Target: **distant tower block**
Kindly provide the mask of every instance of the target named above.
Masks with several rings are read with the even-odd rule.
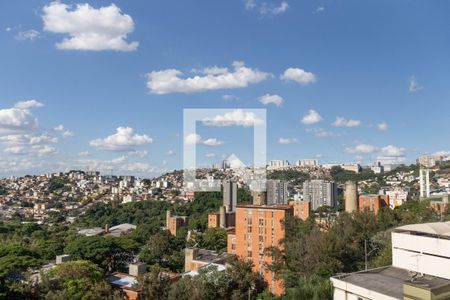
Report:
[[[345,211],[349,213],[356,211],[357,211],[358,196],[357,195],[357,182],[355,181],[347,181],[345,184],[345,191],[344,195],[345,199]]]
[[[166,212],[166,228],[169,229],[170,227],[170,220],[172,216],[171,212],[172,211],[168,210]]]
[[[223,180],[223,205],[227,207],[226,212],[234,212],[237,204],[237,183],[230,180]]]
[[[219,223],[221,228],[225,228],[227,227],[226,222],[226,206],[221,206],[219,210],[220,219]]]
[[[422,169],[421,167],[419,175],[420,193],[420,197],[423,198],[429,198],[430,196],[430,170],[428,169]]]

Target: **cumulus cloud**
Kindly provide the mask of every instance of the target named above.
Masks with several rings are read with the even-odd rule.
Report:
[[[318,6],[314,12],[314,13],[318,14],[316,13],[320,13],[324,11],[325,11],[325,7],[323,6],[319,6],[319,8]]]
[[[177,153],[173,150],[168,150],[167,154],[170,156],[175,156],[176,154]]]
[[[196,134],[190,134],[186,136],[185,139],[186,144],[195,144],[209,146],[214,147],[219,146],[223,144],[223,141],[218,140],[217,138],[213,138],[203,139],[200,135]]]
[[[40,36],[40,32],[36,30],[32,29],[31,30],[21,31],[15,36],[16,39],[20,41],[27,41],[25,40],[33,41],[39,38]]]
[[[278,140],[278,144],[286,145],[289,144],[294,144],[298,143],[298,139],[296,138],[286,138],[280,137]]]
[[[287,2],[283,1],[278,5],[274,5],[266,2],[262,3],[259,9],[260,13],[263,15],[277,15],[281,14],[285,12],[289,9],[289,5]]]
[[[132,151],[128,152],[129,157],[130,156],[133,156],[141,158],[147,157],[148,155],[148,151],[146,150],[141,150],[143,151],[137,150]]]
[[[60,124],[61,125],[58,125],[52,129],[56,130],[55,131],[63,132],[65,129],[64,125]]]
[[[205,157],[210,158],[217,156],[214,154],[216,153],[207,153],[206,152]]]
[[[118,127],[115,134],[113,134],[105,138],[101,138],[90,141],[89,145],[100,150],[111,151],[117,151],[122,152],[135,151],[135,148],[139,146],[150,144],[154,141],[147,134],[140,135],[134,133],[134,129],[130,127]]]
[[[283,1],[278,4],[276,4],[268,2],[256,0],[244,0],[245,6],[247,10],[256,10],[259,14],[264,15],[279,15],[285,12],[289,9],[289,4],[285,1]]]
[[[242,62],[235,61],[233,64],[233,70],[231,71],[227,68],[209,67],[201,71],[202,75],[196,75],[192,77],[182,78],[183,73],[175,69],[169,69],[158,71],[153,71],[147,74],[147,86],[151,93],[157,94],[180,93],[191,93],[222,89],[242,88],[247,86],[264,80],[268,78],[270,74],[255,69],[249,68]]]
[[[349,154],[353,154],[364,155],[373,154],[376,158],[376,160],[386,164],[399,163],[404,162],[406,158],[406,148],[394,146],[395,145],[389,145],[382,147],[378,147],[368,144],[357,144],[357,145],[345,148],[345,152]]]
[[[226,94],[222,96],[222,99],[228,101],[235,100],[239,100],[239,97],[238,97],[234,95]]]
[[[59,132],[62,132],[62,136],[65,138],[72,137],[75,135],[72,131],[68,130],[64,127],[65,126],[61,124],[57,126],[52,129]]]
[[[92,155],[87,151],[83,151],[81,152],[80,153],[79,151],[78,156],[83,157],[87,157]]]
[[[43,107],[44,105],[44,104],[38,101],[33,99],[34,100],[29,100],[21,101],[17,102],[14,107],[20,109],[24,110],[27,109]]]
[[[303,85],[308,85],[313,83],[316,82],[316,76],[312,73],[299,68],[287,68],[281,76],[280,74],[280,79],[286,81],[293,81]]]
[[[47,5],[43,9],[44,13],[42,17],[44,24],[44,30],[55,33],[65,34],[69,35],[60,42],[56,44],[57,49],[74,50],[85,50],[100,51],[104,50],[127,51],[137,50],[139,42],[127,42],[127,35],[134,31],[134,24],[133,19],[129,15],[122,13],[121,9],[113,4],[103,7],[95,8],[86,3],[84,4],[77,4],[74,6],[55,1]]]
[[[207,126],[215,126],[219,127],[234,126],[239,126],[248,127],[256,125],[261,125],[264,121],[258,118],[255,113],[251,112],[245,112],[241,109],[237,109],[231,112],[228,112],[222,115],[217,115],[212,118],[206,118],[202,120],[203,124]]]
[[[62,135],[63,135],[64,138],[73,137],[75,135],[72,131],[68,130],[67,130],[65,131],[64,131]]]
[[[424,87],[420,85],[419,84],[414,75],[410,78],[409,85],[409,92],[416,92],[420,90],[424,89]]]
[[[37,118],[35,118],[29,109],[43,106],[43,104],[34,100],[27,101],[18,101],[13,108],[0,109],[0,134],[9,133],[19,131],[28,131],[33,130],[37,128],[38,124]]]
[[[266,105],[271,104],[275,104],[276,106],[280,106],[284,103],[284,99],[280,96],[275,94],[274,95],[266,94],[260,97],[259,96],[259,100],[262,104]]]
[[[324,130],[323,128],[314,128],[312,129],[307,127],[306,132],[311,133],[313,133],[315,137],[322,138],[328,138],[337,137],[341,136],[341,134],[336,132]]]
[[[163,173],[169,171],[166,169],[162,169],[158,167],[148,163],[132,161],[129,161],[126,156],[122,156],[109,160],[87,159],[84,158],[67,164],[71,168],[87,169],[96,170],[109,173],[114,171],[123,174],[146,174]]]
[[[376,150],[377,152],[377,148],[372,145],[366,144],[359,144],[351,147],[347,147],[344,151],[350,154],[370,154],[375,152]]]
[[[348,119],[348,120],[342,117],[336,117],[336,119],[334,123],[333,122],[333,126],[338,127],[355,127],[360,126],[361,122],[360,120],[356,120]]]
[[[388,129],[388,127],[387,123],[383,122],[377,124],[377,128],[382,131],[384,131]]]
[[[22,146],[17,146],[7,147],[3,149],[3,152],[7,154],[22,155],[28,155],[33,156],[33,155],[41,157],[44,156],[48,156],[56,154],[57,152],[56,148],[45,144],[44,145]]]
[[[302,119],[301,120],[302,123],[308,125],[314,124],[319,122],[323,119],[322,118],[319,113],[314,110],[310,109],[312,110],[309,110],[308,114],[304,115]]]
[[[382,147],[380,150],[380,155],[384,156],[395,157],[400,157],[405,156],[406,148],[393,146],[394,145],[387,145],[389,146]]]

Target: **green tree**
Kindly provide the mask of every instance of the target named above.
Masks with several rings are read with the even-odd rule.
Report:
[[[41,295],[46,299],[53,300],[61,300],[65,299],[82,300],[107,299],[113,300],[124,299],[119,290],[113,290],[104,278],[103,270],[91,262],[81,260],[79,261],[73,261],[61,264],[50,270],[46,274],[42,274],[42,283],[40,286]]]

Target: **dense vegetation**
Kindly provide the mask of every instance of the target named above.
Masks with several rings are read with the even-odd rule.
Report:
[[[222,229],[207,229],[207,213],[218,210],[221,203],[222,193],[197,193],[194,201],[187,204],[158,201],[145,201],[125,204],[111,203],[95,203],[71,225],[44,226],[33,223],[22,223],[18,220],[0,223],[0,299],[35,299],[37,293],[41,299],[120,299],[120,292],[111,289],[104,276],[112,271],[126,271],[126,265],[136,257],[148,264],[151,271],[138,282],[143,294],[143,299],[249,299],[273,299],[255,273],[251,272],[251,264],[237,260],[231,262],[232,267],[223,273],[213,269],[203,271],[195,278],[184,278],[174,284],[160,275],[161,271],[180,272],[184,270],[184,249],[189,246],[196,246],[220,252],[226,250],[226,231]],[[368,267],[384,266],[391,263],[390,232],[394,227],[405,224],[438,221],[437,217],[425,202],[409,202],[394,210],[384,209],[376,216],[368,212],[351,214],[341,213],[332,222],[324,224],[311,219],[304,221],[292,218],[285,221],[287,236],[283,242],[285,251],[281,252],[274,249],[268,249],[277,259],[270,267],[278,271],[286,286],[286,299],[331,299],[333,291],[328,278],[335,273],[357,271],[365,268],[364,244],[367,243],[370,254],[368,258]],[[43,281],[37,290],[23,280],[29,270],[38,268],[63,253],[72,255],[72,262],[57,267],[43,277]],[[122,223],[131,223],[137,225],[137,229],[126,236],[116,237],[101,236],[87,237],[77,235],[77,231],[82,228],[107,225],[113,226]],[[172,236],[162,229],[165,222],[165,213],[169,208],[175,215],[189,215],[189,226],[178,231],[177,236]],[[247,190],[240,190],[238,195],[248,202],[250,196]],[[341,170],[335,170],[335,176],[341,176],[342,180],[346,179]],[[444,220],[450,220],[450,214],[444,214]],[[186,239],[190,229],[190,240]]]
[[[286,220],[286,238],[283,242],[285,247],[284,253],[271,248],[271,250],[277,259],[272,267],[279,272],[281,277],[285,280],[286,288],[286,299],[332,299],[332,289],[328,278],[334,274],[357,271],[365,269],[365,260],[364,243],[368,244],[368,268],[390,265],[391,261],[391,248],[390,233],[392,228],[406,224],[438,221],[438,216],[429,208],[427,202],[409,202],[395,210],[387,209],[382,210],[377,216],[370,212],[348,214],[343,212],[335,219],[332,226],[327,230],[323,230],[320,224],[311,219],[304,221],[294,218]]]

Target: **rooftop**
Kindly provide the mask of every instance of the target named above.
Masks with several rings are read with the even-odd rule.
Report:
[[[224,260],[230,256],[230,254],[226,252],[224,252],[220,254],[214,251],[203,249],[199,249],[197,254],[193,260],[211,263],[220,261]]]
[[[448,285],[450,284],[450,280],[427,275],[417,276],[417,273],[412,272],[402,269],[390,266],[364,271],[334,276],[332,278],[370,290],[392,297],[399,299],[403,299],[403,284],[407,284],[429,289],[433,289]]]
[[[414,224],[402,226],[395,229],[396,232],[401,232],[424,235],[428,235],[447,238],[450,238],[450,221],[446,222],[437,222],[418,224]]]
[[[131,288],[134,286],[133,285],[137,284],[137,278],[133,276],[128,274],[122,273],[115,273],[107,277],[107,281],[112,284],[123,288]]]
[[[293,208],[289,205],[283,204],[275,204],[273,205],[238,205],[235,207],[240,208],[244,208],[263,209],[268,209],[285,210],[289,210]]]

